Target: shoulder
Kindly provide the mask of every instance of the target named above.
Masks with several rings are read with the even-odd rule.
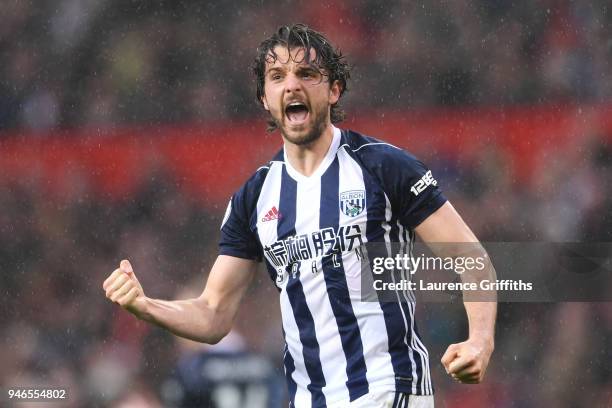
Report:
[[[275,166],[282,165],[283,156],[282,150],[276,154],[272,160],[256,169],[252,174],[236,191],[231,198],[229,206],[231,210],[242,214],[245,219],[250,219],[252,214],[256,211],[258,201],[264,184],[271,173],[275,172],[270,170]]]
[[[264,183],[269,174],[272,166],[277,165],[283,160],[282,150],[274,156],[272,160],[256,169],[252,174],[243,184],[239,189],[234,196],[234,199],[243,199],[247,201],[252,201],[257,199]]]
[[[399,172],[416,173],[421,173],[424,166],[414,155],[407,151],[382,140],[350,130],[343,130],[343,136],[341,145],[345,150],[365,167],[376,173],[391,174],[395,174]]]
[[[246,180],[238,191],[246,194],[252,193],[260,189],[264,182],[269,172],[271,165],[269,162],[268,164],[261,166],[255,170],[255,172]]]

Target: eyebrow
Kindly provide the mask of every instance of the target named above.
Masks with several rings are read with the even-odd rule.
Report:
[[[314,65],[310,64],[312,65],[303,66],[299,66],[297,69],[297,71],[314,71],[316,72],[321,71],[319,68]]]
[[[280,67],[270,67],[267,71],[266,69],[265,75],[266,75],[272,72],[277,72],[284,71],[284,69]]]
[[[318,67],[313,65],[309,65],[305,66],[301,65],[296,68],[297,73],[298,72],[304,71],[321,72],[321,70],[316,68]],[[265,75],[268,75],[269,73],[276,72],[281,72],[286,71],[286,68],[282,67],[274,66],[265,71]]]

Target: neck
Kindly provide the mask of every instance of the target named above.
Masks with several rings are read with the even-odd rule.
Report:
[[[293,168],[302,174],[307,177],[313,174],[323,160],[330,147],[333,137],[333,128],[330,122],[325,128],[320,137],[313,142],[307,145],[297,145],[285,139],[284,147],[287,158]]]

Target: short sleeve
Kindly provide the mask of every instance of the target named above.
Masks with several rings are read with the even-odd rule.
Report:
[[[394,214],[401,224],[412,230],[443,205],[447,200],[442,193],[432,171],[410,153],[389,144],[370,139],[368,146],[360,150],[362,162],[369,163],[369,168],[381,182],[384,190],[388,197]]]
[[[413,156],[403,151],[400,151],[403,157],[398,165],[399,174],[396,177],[394,189],[395,191],[395,208],[397,209],[400,222],[408,228],[412,230],[443,205],[447,200],[442,193],[434,176],[431,170]]]
[[[219,243],[219,254],[254,260],[261,261],[263,256],[260,243],[256,233],[251,227],[250,219],[256,205],[256,199],[255,195],[248,191],[248,183],[240,189],[237,193],[233,195],[227,207],[221,227],[221,235]]]

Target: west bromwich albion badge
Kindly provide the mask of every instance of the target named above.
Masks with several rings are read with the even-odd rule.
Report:
[[[362,213],[365,208],[366,204],[366,198],[364,190],[353,190],[340,193],[340,208],[344,214],[351,217],[355,217]]]

